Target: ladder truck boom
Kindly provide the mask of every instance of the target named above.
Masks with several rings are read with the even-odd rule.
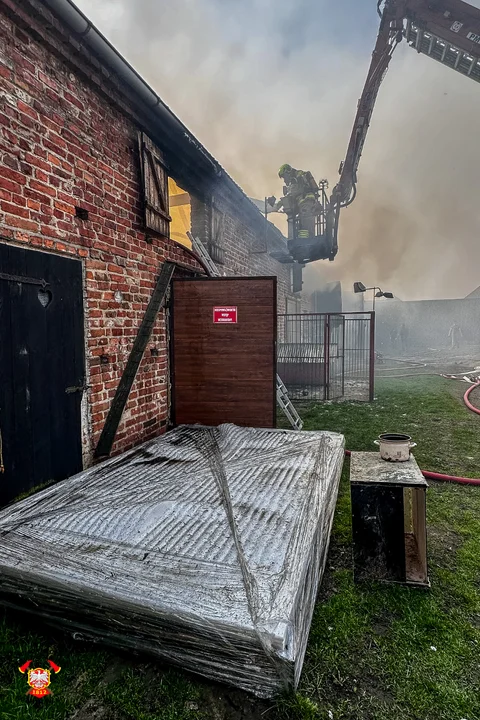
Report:
[[[340,166],[340,178],[331,195],[329,206],[329,219],[328,226],[332,236],[330,241],[333,255],[337,253],[340,210],[352,203],[356,196],[357,172],[379,90],[395,49],[403,39],[413,48],[470,78],[480,82],[480,10],[461,0],[379,0],[377,7],[381,17],[380,28],[367,77],[359,103],[345,159]]]

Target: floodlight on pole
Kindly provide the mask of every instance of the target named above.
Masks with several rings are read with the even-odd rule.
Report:
[[[354,282],[354,293],[365,293],[366,291],[373,290],[373,312],[375,312],[375,299],[383,297],[389,299],[394,299],[393,293],[389,292],[384,292],[380,288],[376,286],[372,287],[367,287],[361,282]]]

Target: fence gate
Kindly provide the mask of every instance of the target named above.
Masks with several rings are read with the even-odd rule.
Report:
[[[21,493],[43,482],[62,479],[82,469],[81,426],[81,398],[85,381],[82,276],[81,262],[45,253],[0,244],[0,426],[4,472],[0,477],[0,505],[4,505]]]
[[[343,399],[368,401],[373,399],[374,361],[374,313],[341,313],[315,314],[288,314],[278,315],[278,373],[287,387],[290,397],[295,400],[338,400]]]

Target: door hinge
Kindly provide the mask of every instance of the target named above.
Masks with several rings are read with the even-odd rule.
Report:
[[[67,387],[65,390],[66,394],[72,394],[77,392],[81,392],[82,393],[86,390],[88,386],[84,384],[85,385]]]
[[[13,275],[5,273],[0,273],[0,280],[4,280],[10,282],[35,285],[45,288],[50,285],[43,279],[39,279],[22,276]]]

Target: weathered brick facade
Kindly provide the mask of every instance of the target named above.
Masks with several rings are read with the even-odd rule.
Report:
[[[0,242],[80,258],[84,268],[84,299],[87,371],[83,436],[85,461],[89,463],[162,263],[167,259],[193,271],[200,268],[181,246],[161,236],[147,238],[142,223],[142,191],[140,179],[137,137],[139,129],[145,129],[132,101],[122,91],[121,82],[110,72],[105,72],[79,41],[73,41],[66,27],[35,0],[0,0]],[[168,420],[168,346],[164,311],[160,313],[150,344],[139,369],[113,448],[116,453],[161,432]],[[258,245],[262,218],[252,224],[253,213],[235,213],[235,203],[225,198],[220,182],[217,202],[225,213],[224,247],[227,254],[228,274],[279,275],[279,311],[283,310],[288,289],[289,270],[265,254],[251,254]],[[208,205],[196,200],[200,222],[208,215]],[[78,217],[78,209],[88,212],[88,220]],[[157,140],[160,144],[162,128],[157,128]]]
[[[86,331],[88,426],[85,432],[87,457],[96,444],[139,325],[150,298],[161,263],[167,258],[194,268],[194,263],[179,245],[160,237],[147,243],[142,229],[137,144],[137,127],[43,44],[2,13],[0,17],[1,79],[0,240],[29,246],[35,249],[77,256],[83,260]],[[164,312],[161,312],[149,345],[159,354],[145,353],[117,435],[115,450],[124,449],[159,432],[167,420],[167,349]],[[75,207],[81,207],[89,212],[88,220],[77,219]]]

